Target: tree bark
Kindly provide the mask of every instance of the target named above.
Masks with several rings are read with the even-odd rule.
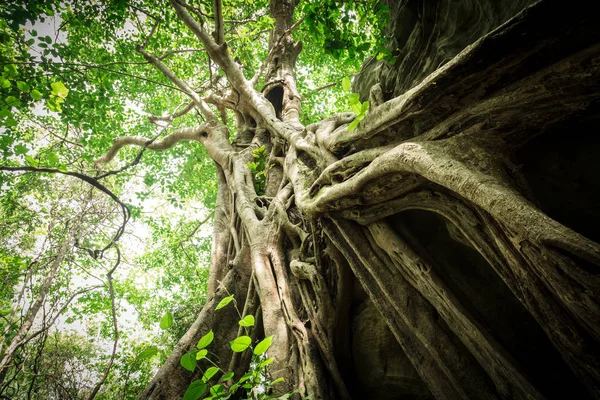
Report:
[[[179,17],[196,35],[213,61],[223,69],[239,101],[220,104],[237,112],[237,138],[230,144],[227,129],[194,92],[189,96],[209,122],[154,145],[166,149],[181,140],[201,141],[217,165],[218,191],[209,293],[213,296],[140,398],[180,398],[195,375],[182,370],[178,359],[210,328],[221,341],[218,356],[240,374],[248,364],[247,358],[232,356],[225,345],[237,331],[236,315],[215,317],[214,306],[225,294],[223,287],[256,310],[248,291],[256,290],[265,331],[255,335],[275,337],[268,356],[276,358],[270,373],[286,378],[279,393],[298,388],[301,394],[320,399],[377,398],[497,399],[600,398],[600,279],[600,245],[569,225],[569,218],[556,219],[544,206],[546,200],[518,160],[530,163],[527,154],[552,148],[554,139],[569,126],[595,127],[600,97],[600,33],[591,10],[541,0],[512,16],[492,7],[480,37],[435,70],[413,54],[398,55],[398,72],[417,65],[427,72],[419,83],[412,72],[390,89],[390,81],[364,86],[375,60],[368,61],[355,84],[364,99],[370,95],[379,102],[353,132],[347,128],[355,115],[346,112],[305,127],[299,121],[301,106],[295,80],[295,63],[302,45],[292,39],[294,1],[271,1],[270,11],[276,22],[264,67],[266,84],[260,92],[253,87],[255,80],[246,80],[221,41],[222,21],[217,21],[213,38],[176,0],[171,1]],[[418,15],[449,4],[403,2],[391,14],[419,20],[418,31],[437,32],[427,44],[409,34],[406,44],[426,54],[433,45],[449,40]],[[378,311],[373,318],[383,320],[397,344],[382,346],[383,330],[371,343],[359,322],[371,303]],[[248,163],[253,162],[252,149],[266,148],[267,181],[263,193],[257,193]],[[373,377],[359,365],[376,359],[394,369]],[[188,87],[151,56],[144,56],[181,88]],[[372,349],[364,360],[357,357],[360,347]]]

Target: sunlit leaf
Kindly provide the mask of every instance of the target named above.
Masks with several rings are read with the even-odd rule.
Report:
[[[226,306],[234,299],[234,295],[233,294],[231,295],[226,297],[221,300],[218,304],[216,308],[216,310],[218,310]]]
[[[350,93],[351,91],[351,82],[349,78],[348,77],[344,77],[342,80],[342,87],[344,91]]]
[[[203,375],[202,380],[202,381],[207,382],[216,374],[218,373],[219,369],[219,368],[213,366],[208,368]]]
[[[237,338],[230,342],[231,349],[235,352],[242,352],[247,349],[250,345],[252,341],[250,337],[248,336],[241,336]]]
[[[271,344],[273,339],[273,336],[269,336],[257,344],[254,349],[254,354],[257,355],[261,355],[267,351]]]
[[[203,349],[209,345],[213,340],[214,336],[214,334],[212,330],[210,330],[206,335],[202,336],[197,345],[198,350],[199,349]]]
[[[137,357],[139,361],[151,358],[158,354],[158,349],[155,345],[146,349],[139,353]]]
[[[58,81],[51,84],[52,91],[52,95],[53,94],[61,98],[66,98],[69,92],[69,91],[62,82]]]
[[[163,316],[160,321],[160,328],[164,330],[168,329],[173,325],[174,319],[173,314],[169,311],[167,311]]]
[[[197,381],[192,382],[184,394],[183,399],[184,400],[196,400],[200,398],[204,393],[205,392],[207,387],[206,383],[200,380],[195,380]]]
[[[191,372],[193,372],[196,366],[196,361],[193,355],[187,353],[182,356],[180,360],[180,364],[186,369]]]
[[[239,325],[245,327],[250,327],[254,326],[255,320],[253,315],[248,315],[243,318],[243,319],[239,321]]]
[[[208,350],[204,349],[200,349],[196,354],[196,360],[204,359],[203,358],[207,356]]]

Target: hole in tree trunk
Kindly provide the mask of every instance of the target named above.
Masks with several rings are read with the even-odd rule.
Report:
[[[267,92],[265,96],[270,103],[274,106],[275,111],[277,119],[281,119],[281,115],[283,106],[283,99],[284,91],[281,86],[277,86]]]
[[[420,248],[424,256],[430,259],[434,270],[460,302],[483,327],[487,331],[510,353],[521,370],[536,387],[549,399],[565,399],[569,398],[588,399],[589,395],[567,366],[542,329],[484,258],[475,249],[466,245],[467,239],[446,219],[432,212],[419,210],[409,210],[388,218],[388,222],[399,232],[408,230],[412,237],[406,239],[416,248]]]

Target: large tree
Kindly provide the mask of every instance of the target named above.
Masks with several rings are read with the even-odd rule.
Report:
[[[250,42],[235,46],[239,30],[227,28],[245,21],[224,19],[227,4],[198,5],[169,0],[178,20],[165,21],[148,13],[152,26],[135,50],[189,101],[172,114],[151,118],[170,121],[198,112],[200,123],[161,132],[163,136],[121,136],[94,162],[99,170],[109,163],[125,148],[137,147],[135,159],[113,172],[120,172],[136,166],[144,153],[162,151],[185,142],[200,142],[214,164],[217,183],[208,301],[139,399],[181,398],[209,361],[187,369],[182,361],[211,330],[215,339],[210,346],[221,367],[241,376],[251,367],[250,353],[234,353],[228,343],[242,333],[235,308],[216,306],[232,294],[242,315],[253,315],[252,344],[271,335],[269,374],[286,381],[274,387],[277,394],[297,390],[315,398],[543,399],[542,398],[600,398],[600,287],[597,212],[591,210],[599,199],[593,175],[585,163],[597,162],[597,141],[586,133],[596,128],[600,88],[600,37],[592,11],[544,0],[531,5],[525,0],[500,7],[492,2],[456,5],[448,1],[409,1],[371,4],[379,22],[388,9],[389,23],[386,31],[392,38],[380,54],[367,60],[352,84],[356,94],[346,95],[353,112],[336,113],[321,120],[303,105],[298,78],[311,66],[297,64],[302,51],[315,51],[294,37],[300,29],[325,38],[319,45],[339,59],[356,57],[363,45],[352,39],[364,29],[376,34],[370,9],[353,2],[274,0],[266,8],[273,20],[262,61],[244,62],[245,45],[258,56]],[[200,86],[193,75],[197,67],[167,61],[151,48],[169,48],[168,43],[152,42],[156,30],[184,24],[206,57],[210,79]],[[85,179],[97,187],[103,173]],[[2,168],[43,170],[38,166]],[[574,162],[565,154],[584,154]],[[344,90],[350,92],[350,80],[343,79]],[[258,9],[247,16],[258,19]]]

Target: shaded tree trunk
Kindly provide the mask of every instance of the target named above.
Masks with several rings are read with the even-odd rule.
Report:
[[[296,90],[294,68],[301,45],[292,39],[294,1],[272,1],[270,14],[277,20],[265,66],[266,83],[261,94],[245,79],[220,41],[216,41],[174,0],[178,15],[203,43],[210,57],[224,70],[240,101],[222,100],[221,105],[237,112],[237,138],[230,144],[227,129],[200,98],[189,95],[208,120],[204,125],[173,133],[175,140],[200,140],[217,165],[219,184],[208,303],[140,399],[179,399],[199,372],[189,373],[180,366],[179,358],[211,328],[219,339],[215,348],[221,363],[241,375],[250,362],[247,357],[233,357],[226,344],[237,334],[237,315],[214,308],[227,293],[233,293],[247,312],[261,317],[264,327],[254,329],[255,339],[275,335],[268,355],[276,359],[270,373],[286,378],[281,393],[296,388],[319,399],[373,398],[495,399],[600,398],[599,215],[595,208],[600,199],[596,175],[600,148],[592,132],[598,129],[600,74],[600,34],[592,11],[543,0],[530,6],[524,1],[501,7],[489,3],[455,5],[448,1],[406,1],[391,5],[393,45],[400,48],[395,66],[374,59],[367,61],[354,85],[364,99],[371,97],[373,106],[356,130],[348,131],[354,114],[340,114],[306,127],[299,122],[300,98]],[[252,150],[265,145],[268,170],[264,193],[257,193],[248,164],[253,161]],[[158,59],[144,53],[146,58],[171,78]],[[157,141],[149,148],[169,145]]]

